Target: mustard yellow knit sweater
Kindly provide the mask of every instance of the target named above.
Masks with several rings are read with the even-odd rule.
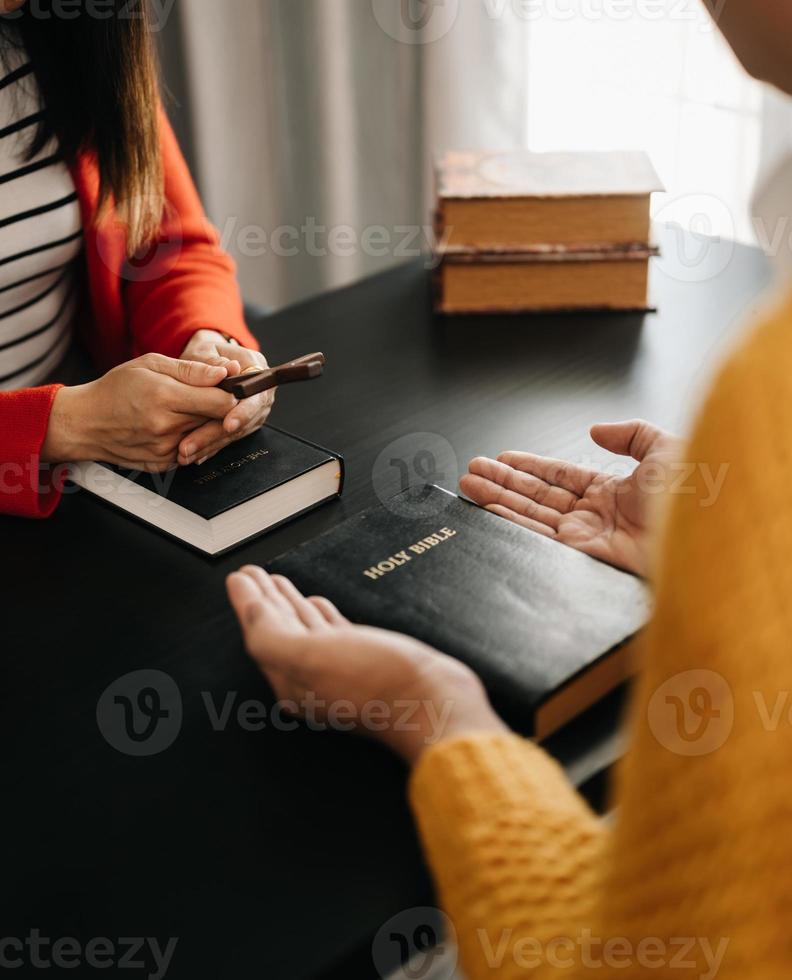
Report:
[[[413,807],[444,907],[457,928],[463,970],[471,980],[537,976],[717,977],[721,980],[792,977],[792,301],[787,301],[736,350],[719,375],[689,444],[688,461],[698,468],[685,483],[697,490],[672,495],[657,558],[655,619],[644,637],[645,667],[635,693],[629,723],[631,750],[616,776],[614,824],[608,829],[591,813],[553,761],[534,745],[515,736],[484,735],[443,743],[426,752],[414,773],[411,789]],[[700,466],[716,471],[726,463],[729,468],[719,498],[712,506]]]

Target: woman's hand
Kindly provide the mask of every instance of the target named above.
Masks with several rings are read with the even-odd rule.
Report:
[[[228,593],[243,630],[246,648],[268,678],[279,701],[300,715],[308,712],[332,727],[334,716],[361,732],[382,740],[409,762],[414,763],[426,747],[444,739],[471,732],[507,730],[490,706],[480,681],[465,665],[413,639],[394,633],[350,624],[326,598],[304,598],[288,579],[270,576],[258,567],[248,566],[228,578]]]
[[[115,464],[129,469],[162,472],[176,466],[179,446],[186,434],[210,420],[223,420],[235,408],[237,399],[216,387],[228,374],[225,367],[173,359],[157,354],[149,354],[113,369],[98,380],[82,386],[61,389],[56,396],[42,453],[42,462],[71,462],[93,460]]]
[[[462,491],[474,502],[496,514],[633,573],[646,575],[649,567],[648,545],[652,520],[651,501],[669,488],[674,465],[680,458],[683,441],[643,421],[635,421],[597,425],[591,431],[592,438],[599,446],[621,456],[631,456],[640,463],[630,476],[620,477],[598,472],[556,460],[518,452],[505,453],[494,460],[483,458],[474,459],[460,484]]]
[[[231,443],[252,434],[264,425],[271,411],[275,398],[275,391],[271,390],[242,401],[222,420],[208,422],[184,439],[179,449],[179,461],[182,466],[195,462],[203,463]],[[193,336],[182,354],[185,359],[225,367],[230,376],[254,369],[258,370],[269,367],[266,358],[259,352],[229,343],[221,334],[211,330],[200,330]]]

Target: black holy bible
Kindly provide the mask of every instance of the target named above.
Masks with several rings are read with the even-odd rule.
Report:
[[[82,463],[70,468],[70,478],[74,483],[133,516],[205,553],[216,555],[279,525],[329,500],[337,498],[342,490],[344,467],[340,457],[306,441],[267,425],[254,434],[227,447],[204,465],[179,468],[163,474],[132,472],[96,463]]]
[[[650,611],[649,592],[640,580],[559,543],[515,525],[437,487],[414,488],[347,521],[271,563],[269,571],[288,576],[306,594],[325,594],[351,620],[409,634],[469,664],[482,679],[495,706],[512,726],[526,734],[544,738],[623,682],[632,671],[631,640],[647,621]]]

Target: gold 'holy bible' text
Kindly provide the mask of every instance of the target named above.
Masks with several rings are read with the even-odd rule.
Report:
[[[374,581],[378,581],[394,570],[405,565],[414,559],[430,551],[439,545],[458,535],[458,531],[448,528],[442,528],[437,532],[427,537],[364,571],[363,575]]]

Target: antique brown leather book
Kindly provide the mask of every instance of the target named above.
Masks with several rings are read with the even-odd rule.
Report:
[[[446,247],[461,247],[477,251],[518,250],[544,244],[563,245],[576,247],[649,242],[651,194],[664,188],[646,153],[638,152],[545,153],[516,152],[504,153],[450,152],[436,162],[438,240]]]
[[[658,252],[654,246],[634,246],[628,248],[592,249],[584,251],[552,250],[516,253],[472,253],[447,251],[436,271],[434,281],[436,311],[446,314],[596,310],[648,311],[648,278],[650,258]]]

